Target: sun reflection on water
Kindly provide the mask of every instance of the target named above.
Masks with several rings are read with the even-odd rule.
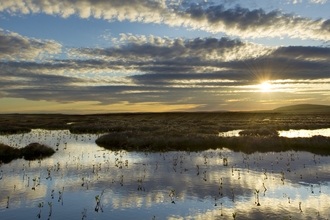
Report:
[[[330,128],[326,128],[328,129],[324,129],[308,130],[301,129],[299,130],[295,130],[291,129],[288,131],[279,131],[279,136],[284,137],[292,138],[299,137],[307,137],[307,138],[320,135],[328,137],[330,137]]]
[[[321,136],[330,137],[330,128],[325,128],[323,129],[317,129],[313,130],[307,129],[301,129],[297,130],[295,129],[291,129],[287,131],[286,130],[282,130],[278,131],[280,137],[294,138],[303,137],[309,138],[310,137],[321,135]],[[219,136],[222,137],[237,137],[241,135],[238,133],[244,130],[235,130],[224,132],[219,132]]]

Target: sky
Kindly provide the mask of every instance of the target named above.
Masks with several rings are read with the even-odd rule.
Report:
[[[263,110],[297,104],[330,104],[330,0],[220,0],[216,1],[202,0],[0,0],[0,113],[49,113],[82,114],[129,112],[221,111],[225,110],[236,111]]]

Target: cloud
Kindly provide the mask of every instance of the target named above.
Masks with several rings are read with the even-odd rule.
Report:
[[[262,9],[257,9],[251,10],[237,6],[235,8],[227,9],[222,5],[209,6],[205,8],[200,5],[192,5],[186,9],[183,17],[188,18],[184,25],[189,26],[195,29],[201,29],[212,32],[224,32],[230,35],[239,36],[243,38],[276,37],[280,37],[287,36],[293,38],[324,40],[326,41],[330,39],[330,32],[322,27],[326,21],[321,19],[317,20],[313,20],[295,15],[290,14],[286,14],[278,10],[274,10],[267,13]]]
[[[286,58],[298,59],[319,60],[325,60],[330,61],[330,48],[326,47],[317,47],[297,46],[291,46],[287,47],[280,47],[273,52],[272,56],[288,57]]]
[[[215,39],[217,38],[175,39],[164,38],[160,39],[153,36],[149,37],[141,36],[131,36],[131,40],[124,36],[125,43],[116,47],[106,48],[76,48],[70,52],[75,55],[84,57],[88,60],[96,57],[104,61],[104,65],[112,65],[119,69],[128,69],[130,73],[134,72],[139,73],[134,80],[141,79],[140,74],[149,74],[153,77],[154,75],[187,74],[186,76],[205,73],[205,77],[209,74],[217,74],[218,78],[223,77],[230,79],[244,78],[248,73],[254,77],[257,75],[261,78],[268,74],[269,78],[278,79],[282,77],[289,78],[298,78],[300,73],[303,73],[301,77],[310,77],[308,71],[312,71],[315,78],[319,78],[327,77],[327,72],[329,69],[330,49],[325,47],[305,47],[301,46],[291,47],[267,47],[247,42],[225,38]]]
[[[154,36],[142,36],[122,35],[122,39],[116,46],[108,48],[75,48],[70,51],[72,58],[62,60],[56,59],[44,61],[10,61],[4,60],[0,62],[0,93],[1,97],[22,98],[30,100],[44,100],[65,103],[80,101],[89,101],[98,102],[103,105],[121,103],[160,103],[168,105],[182,104],[195,105],[202,109],[216,110],[229,100],[241,100],[243,94],[245,103],[258,100],[256,85],[263,80],[271,80],[279,86],[284,87],[281,92],[291,99],[297,98],[293,93],[306,99],[305,94],[311,91],[322,92],[321,97],[330,91],[323,86],[329,85],[330,57],[330,50],[326,47],[267,47],[236,39],[224,38],[198,38],[192,39],[174,38],[161,38]],[[315,85],[312,89],[309,85],[310,81]]]
[[[20,12],[24,14],[35,13],[43,13],[51,15],[59,15],[65,18],[74,15],[78,15],[82,18],[88,18],[92,16],[96,18],[102,18],[108,20],[116,19],[121,21],[124,20],[137,21],[152,22],[156,22],[160,23],[162,19],[160,12],[167,9],[166,2],[168,1],[162,0],[110,0],[112,1],[104,0],[64,0],[20,0],[14,1],[8,0],[4,0],[0,6],[0,11],[6,11],[14,14]]]
[[[323,4],[327,3],[328,0],[309,0],[310,3],[319,4]]]
[[[42,59],[46,57],[49,57],[53,55],[61,52],[62,48],[61,44],[52,40],[48,40],[44,41],[37,39],[25,37],[13,32],[6,31],[0,30],[0,60],[31,60]]]
[[[39,90],[54,88],[61,88],[67,86],[71,86],[75,84],[82,83],[86,83],[86,80],[73,77],[62,76],[58,75],[50,74],[49,71],[44,71],[37,66],[42,66],[42,64],[36,63],[25,63],[26,65],[16,62],[4,62],[0,63],[1,67],[0,75],[1,79],[0,86],[2,90],[13,89],[13,88],[17,89],[26,88],[35,88]],[[31,69],[32,65],[35,68]]]
[[[126,20],[134,22],[165,24],[170,26],[183,27],[217,33],[221,32],[226,34],[243,38],[278,37],[282,37],[287,36],[291,38],[310,39],[330,41],[330,30],[323,27],[328,25],[326,20],[322,19],[313,20],[309,18],[291,14],[284,13],[278,10],[267,12],[262,9],[250,9],[237,6],[233,8],[225,8],[226,4],[196,3],[189,1],[155,0],[114,0],[110,1],[106,0],[83,0],[79,1],[65,0],[18,0],[14,1],[10,0],[3,0],[0,6],[0,11],[5,11],[14,14],[19,12],[24,14],[33,13],[43,13],[51,15],[58,15],[66,18],[73,15],[77,15],[82,18],[87,18],[92,17],[111,21],[116,20],[121,21]],[[315,3],[323,3],[325,0],[314,0]]]
[[[308,3],[317,4],[324,4],[328,2],[328,0],[308,0]]]
[[[243,59],[249,57],[253,57],[268,53],[269,49],[260,45],[242,41],[237,39],[231,39],[224,37],[219,39],[215,38],[201,38],[189,39],[177,38],[173,39],[167,38],[161,38],[150,35],[149,37],[143,36],[132,36],[122,35],[122,44],[117,47],[105,48],[80,48],[72,49],[70,52],[72,56],[92,58],[99,58],[112,61],[116,61],[120,60],[125,61],[153,61],[158,60],[167,61],[169,60],[176,61],[185,59],[191,63],[191,61],[211,61],[209,60],[226,61],[236,59]]]

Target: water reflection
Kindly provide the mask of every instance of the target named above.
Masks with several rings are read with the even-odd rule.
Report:
[[[330,201],[329,173],[330,157],[324,157],[305,152],[257,153],[249,155],[224,149],[212,150],[200,152],[182,152],[148,153],[119,151],[115,152],[98,147],[94,142],[98,135],[74,135],[67,131],[53,131],[33,130],[30,134],[0,136],[0,142],[13,146],[22,147],[33,141],[49,145],[59,150],[51,157],[41,161],[27,161],[20,159],[1,166],[2,176],[0,183],[0,219],[36,219],[39,212],[38,203],[45,202],[40,215],[42,219],[48,218],[49,212],[48,202],[52,202],[53,212],[49,219],[73,219],[82,218],[82,212],[86,209],[86,219],[152,219],[155,215],[155,219],[232,219],[232,213],[236,213],[238,219],[290,219],[324,219],[330,215],[327,201]],[[95,210],[97,203],[95,197],[100,195],[104,192],[100,200],[101,209]],[[173,197],[174,203],[169,195],[171,191],[175,192]],[[257,193],[261,206],[257,206]],[[224,158],[229,162],[224,165]],[[6,208],[9,196],[9,207]]]
[[[244,130],[231,130],[233,131],[221,132],[220,131],[219,136],[222,137],[236,137],[240,136],[239,133],[240,132]]]
[[[330,137],[330,128],[328,128],[326,129],[307,130],[303,130],[305,129],[298,130],[294,130],[290,129],[289,131],[281,131],[279,132],[279,136],[291,138],[300,137],[307,137],[307,138],[320,135],[323,136]]]
[[[330,128],[325,128],[327,129],[319,129],[311,130],[301,129],[299,130],[291,129],[287,131],[278,131],[280,137],[294,138],[303,137],[307,138],[315,136],[322,135],[320,136],[330,137]],[[239,133],[240,132],[244,130],[231,130],[233,131],[221,132],[220,131],[219,136],[222,137],[236,137],[240,136]]]

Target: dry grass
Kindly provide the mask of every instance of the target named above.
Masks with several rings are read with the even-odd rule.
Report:
[[[113,132],[136,131],[152,131],[156,130],[160,133],[175,130],[187,134],[218,134],[216,133],[237,129],[258,129],[264,127],[277,130],[302,129],[330,128],[330,113],[326,114],[298,114],[272,113],[225,112],[227,113],[159,113],[131,114],[84,115],[21,115],[17,114],[11,115],[1,115],[0,120],[0,132],[9,134],[11,133],[28,132],[32,129],[68,129],[73,133],[96,133]]]

